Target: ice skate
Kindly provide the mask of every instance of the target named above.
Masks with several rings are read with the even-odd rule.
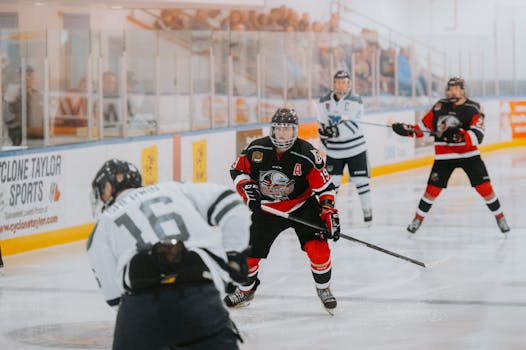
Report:
[[[418,230],[422,223],[422,220],[416,217],[415,217],[411,223],[407,226],[407,231],[408,231],[413,234]]]
[[[334,315],[334,311],[337,305],[337,302],[331,291],[329,287],[325,288],[316,288],[318,296],[319,296],[320,300],[328,313],[332,315]]]
[[[501,217],[496,219],[497,221],[498,226],[503,234],[505,234],[510,231],[510,228],[504,216]]]
[[[1,247],[0,250],[0,275],[4,274],[3,273],[4,264],[2,258]]]
[[[249,306],[250,302],[254,297],[257,286],[261,283],[257,279],[255,283],[251,290],[245,292],[237,288],[235,292],[224,297],[223,301],[228,307],[233,308],[239,308]]]
[[[368,227],[372,225],[372,209],[368,208],[369,209],[363,209],[364,221]]]

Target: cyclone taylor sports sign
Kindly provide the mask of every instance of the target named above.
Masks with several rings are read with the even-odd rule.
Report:
[[[172,137],[168,138],[139,141],[135,140],[127,142],[107,144],[91,145],[69,149],[57,149],[44,152],[40,149],[31,154],[26,151],[21,154],[8,155],[0,153],[0,240],[42,233],[47,233],[51,237],[79,236],[79,231],[95,222],[90,199],[91,183],[96,172],[107,159],[114,158],[124,159],[133,163],[143,172],[147,184],[172,179],[173,172],[172,151],[173,153]]]
[[[30,156],[25,156],[14,158],[0,159],[0,182],[1,186],[0,197],[0,233],[16,234],[18,231],[36,229],[40,227],[57,223],[58,219],[56,213],[61,194],[61,188],[57,180],[62,174],[63,161],[61,154],[38,154]]]

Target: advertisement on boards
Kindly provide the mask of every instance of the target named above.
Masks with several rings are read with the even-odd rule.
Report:
[[[172,139],[168,138],[160,140],[112,144],[110,148],[106,144],[82,148],[55,150],[30,154],[13,155],[0,158],[0,240],[73,227],[94,222],[96,218],[90,201],[91,183],[96,173],[105,161],[112,158],[122,159],[134,163],[144,175],[146,184],[169,180],[173,178],[172,149]]]
[[[512,139],[519,139],[526,138],[526,101],[501,101],[500,106],[500,126],[501,136],[506,136],[510,135]]]

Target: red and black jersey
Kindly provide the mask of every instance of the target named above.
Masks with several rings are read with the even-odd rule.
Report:
[[[424,116],[419,124],[415,125],[417,137],[423,137],[422,129],[435,133],[435,159],[440,160],[451,159],[468,158],[480,154],[477,146],[482,142],[484,135],[484,115],[480,110],[480,106],[477,102],[467,99],[465,103],[458,105],[446,100],[439,100],[428,113]],[[454,118],[459,130],[464,136],[462,142],[453,143],[449,143],[441,136],[445,122]]]
[[[243,150],[232,166],[230,173],[238,191],[243,195],[240,187],[247,181],[253,181],[258,184],[262,197],[262,204],[269,206],[284,212],[291,212],[302,206],[309,197],[317,195],[319,200],[327,200],[334,201],[335,193],[335,187],[325,167],[325,163],[318,150],[305,140],[297,139],[290,149],[283,153],[279,154],[268,136],[256,140],[249,144],[247,148]]]

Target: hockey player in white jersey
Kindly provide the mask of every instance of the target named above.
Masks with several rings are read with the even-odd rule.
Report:
[[[320,124],[318,131],[324,149],[327,155],[326,166],[334,184],[339,188],[345,166],[347,165],[351,181],[356,187],[361,203],[364,221],[370,224],[372,220],[372,204],[369,181],[370,177],[370,170],[368,161],[366,140],[360,126],[359,122],[364,112],[363,102],[360,96],[352,93],[350,75],[347,71],[339,70],[334,76],[334,90],[319,99],[318,110],[318,120]]]
[[[167,182],[141,187],[141,174],[131,163],[113,159],[106,162],[96,175],[92,183],[94,202],[102,205],[103,212],[87,244],[89,262],[108,304],[119,308],[114,335],[113,349],[158,349],[173,348],[196,349],[238,349],[237,341],[238,335],[221,300],[220,294],[234,291],[234,284],[244,283],[248,277],[248,268],[246,264],[250,219],[248,208],[243,203],[239,195],[223,185]]]

